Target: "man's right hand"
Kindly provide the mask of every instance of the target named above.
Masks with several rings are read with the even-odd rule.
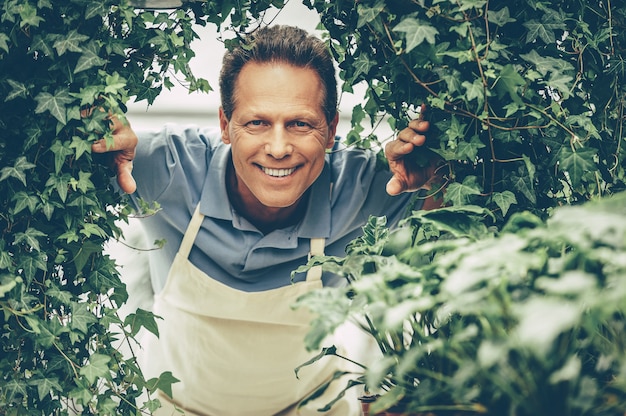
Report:
[[[108,148],[104,139],[97,141],[92,144],[92,152],[97,153],[109,153],[111,156],[111,162],[117,174],[117,181],[121,189],[128,194],[135,192],[136,188],[136,182],[132,175],[133,161],[138,141],[137,136],[128,123],[122,123],[117,117],[111,116],[112,130],[114,142],[112,146]]]

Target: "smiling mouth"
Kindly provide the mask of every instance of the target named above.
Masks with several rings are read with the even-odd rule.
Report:
[[[276,169],[268,168],[261,166],[261,170],[266,174],[270,176],[279,178],[288,176],[292,174],[296,169],[294,166],[294,168],[284,169]]]

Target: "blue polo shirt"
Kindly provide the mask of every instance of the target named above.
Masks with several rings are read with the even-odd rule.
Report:
[[[140,220],[150,241],[165,239],[166,243],[162,249],[151,252],[150,269],[154,292],[158,292],[164,287],[169,269],[197,203],[205,217],[190,256],[190,261],[212,278],[239,290],[251,292],[271,289],[291,284],[291,272],[307,262],[311,238],[326,238],[325,255],[344,256],[347,244],[362,233],[362,228],[370,215],[387,215],[389,225],[395,225],[405,214],[411,195],[407,193],[392,197],[386,193],[385,186],[391,175],[387,170],[377,169],[376,157],[373,152],[343,147],[338,143],[326,156],[326,162],[321,174],[309,190],[308,205],[303,220],[295,225],[264,234],[234,210],[227,196],[225,175],[231,147],[222,143],[219,128],[200,128],[193,126],[166,125],[162,130],[154,132],[138,132],[139,140],[133,171],[138,187],[131,200],[157,201],[162,208],[157,214]],[[324,272],[323,279],[324,285],[344,284],[342,278]],[[303,280],[306,276],[300,273],[294,280]]]

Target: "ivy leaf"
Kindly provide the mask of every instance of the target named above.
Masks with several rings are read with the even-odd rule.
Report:
[[[85,241],[78,249],[75,253],[74,257],[74,261],[77,271],[81,272],[92,254],[97,253],[102,251],[102,247],[98,244],[94,243],[90,241]]]
[[[24,244],[28,247],[36,251],[40,251],[40,244],[38,238],[46,236],[46,234],[36,229],[29,227],[24,232],[20,232],[15,234],[14,244]]]
[[[99,67],[105,65],[108,61],[105,59],[100,57],[99,54],[101,48],[95,41],[91,41],[83,48],[81,57],[79,59],[73,72],[75,74],[93,67]]]
[[[518,204],[514,193],[508,190],[503,191],[505,192],[494,192],[491,197],[491,200],[499,207],[502,212],[503,217],[504,215],[505,217],[509,209],[512,204]]]
[[[355,60],[353,64],[354,69],[354,73],[353,77],[356,79],[360,74],[368,74],[371,68],[374,66],[375,62],[365,53],[361,53]]]
[[[480,79],[476,79],[471,83],[468,81],[464,81],[462,84],[466,91],[466,97],[469,102],[475,99],[482,105],[484,98],[484,89],[482,81]]]
[[[48,111],[61,123],[65,125],[67,121],[67,116],[66,105],[74,101],[73,100],[66,89],[61,89],[56,91],[54,95],[47,92],[41,92],[34,98],[37,102],[37,106],[34,112],[38,114]]]
[[[559,153],[559,163],[562,170],[567,172],[571,180],[573,186],[577,187],[581,184],[583,176],[587,171],[596,171],[596,166],[593,160],[596,154],[596,150],[588,148],[581,149],[574,152],[570,147],[564,146]]]
[[[4,33],[0,33],[0,49],[1,49],[8,53],[9,51],[8,41],[11,39]]]
[[[73,298],[72,292],[64,291],[60,290],[57,286],[53,284],[48,290],[45,291],[46,295],[54,298],[58,300],[62,303],[66,305],[70,304]]]
[[[527,22],[522,23],[528,30],[526,38],[526,43],[530,43],[534,42],[539,37],[545,44],[551,45],[556,42],[556,37],[554,31],[550,26],[538,21],[534,19]]]
[[[89,36],[78,33],[77,30],[72,30],[65,35],[55,42],[54,42],[53,46],[56,50],[58,55],[61,56],[67,51],[76,52],[82,52],[82,48],[80,47],[80,43],[89,39]]]
[[[54,188],[57,192],[62,202],[66,202],[65,201],[67,197],[70,180],[73,178],[67,173],[60,176],[53,174],[51,174],[45,185],[48,188]]]
[[[473,195],[480,195],[481,191],[475,176],[467,176],[462,183],[454,182],[449,185],[445,194],[444,195],[444,203],[451,203],[455,206],[465,205],[469,203]]]
[[[24,171],[36,167],[36,165],[32,163],[28,162],[25,156],[19,156],[16,160],[13,166],[4,167],[0,171],[0,182],[5,180],[9,177],[13,177],[21,181],[25,187],[27,185],[26,180],[26,176]]]
[[[4,383],[2,386],[2,392],[5,399],[4,401],[8,403],[15,402],[13,401],[22,402],[17,398],[22,397],[27,397],[28,395],[27,384],[19,379],[12,377],[10,377],[8,382]]]
[[[439,34],[438,30],[427,22],[422,20],[411,17],[407,17],[394,27],[392,31],[400,32],[404,32],[407,44],[406,49],[407,53],[424,42],[425,40],[430,44],[435,44],[435,36]]]
[[[457,145],[456,155],[459,160],[466,160],[471,162],[475,161],[478,154],[478,150],[486,146],[480,139],[477,135],[473,135],[469,143],[465,141],[460,141]]]
[[[357,28],[361,28],[368,23],[373,21],[385,8],[385,4],[383,1],[379,1],[372,7],[368,7],[363,4],[358,4],[357,8],[357,12],[359,16],[357,24]]]
[[[102,354],[94,353],[89,357],[89,363],[81,368],[79,374],[85,376],[89,383],[93,384],[97,379],[102,378],[110,378],[110,371],[108,365],[107,365],[111,359],[111,357]]]
[[[12,100],[16,98],[26,98],[27,96],[28,90],[24,84],[20,82],[10,79],[8,79],[7,82],[11,88],[11,89],[6,96],[4,101],[6,102]]]
[[[162,391],[170,397],[172,397],[172,392],[171,385],[180,381],[173,376],[171,372],[167,371],[162,373],[159,377],[152,378],[146,382],[146,386],[151,393],[155,392],[158,389]]]
[[[85,20],[88,20],[94,17],[100,16],[104,15],[107,11],[107,9],[106,5],[102,2],[89,2],[86,7],[85,14]]]
[[[28,208],[31,214],[34,212],[37,205],[39,201],[38,197],[34,195],[30,195],[24,191],[19,191],[10,199],[16,203],[13,209],[13,214],[16,214],[22,211],[23,209]]]
[[[90,324],[96,323],[98,320],[94,314],[89,310],[86,303],[71,302],[71,329],[78,330],[85,334],[87,334]]]
[[[525,86],[525,81],[512,64],[507,64],[501,71],[495,86],[499,98],[501,98],[507,94],[514,102],[522,104],[522,100],[518,93],[519,87]]]
[[[508,23],[511,23],[517,21],[515,18],[510,18],[510,12],[508,7],[504,7],[504,8],[497,11],[489,10],[488,19],[489,22],[501,27]]]
[[[52,378],[41,378],[29,381],[29,384],[37,387],[38,394],[40,402],[42,400],[51,394],[51,392],[56,392],[64,390],[59,383],[58,378],[54,377]]]
[[[90,154],[91,152],[91,144],[89,141],[85,140],[78,136],[74,136],[70,145],[69,146],[70,148],[75,149],[75,158],[78,159],[85,153]]]
[[[55,173],[59,173],[68,156],[73,155],[74,151],[70,147],[69,142],[62,143],[60,140],[55,140],[53,144],[50,146],[50,150],[54,153],[55,169]]]
[[[21,257],[21,261],[19,263],[19,268],[22,270],[23,274],[29,284],[36,276],[37,270],[47,271],[47,264],[43,253],[31,253],[33,254]]]
[[[159,332],[157,323],[155,317],[155,315],[151,312],[138,308],[136,312],[130,314],[125,318],[124,322],[124,326],[130,326],[130,332],[133,337],[140,331],[141,327],[143,327],[150,332],[159,337]]]

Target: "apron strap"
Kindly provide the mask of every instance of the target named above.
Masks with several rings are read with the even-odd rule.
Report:
[[[309,259],[313,256],[320,256],[324,255],[325,242],[325,238],[310,238],[310,246]],[[321,279],[322,273],[322,265],[317,265],[310,268],[307,273],[306,281],[316,281]]]
[[[184,235],[178,252],[185,258],[189,258],[188,257],[193,246],[197,235],[203,221],[204,217],[200,212],[200,204],[198,203],[195,210],[193,215],[188,225]]]

